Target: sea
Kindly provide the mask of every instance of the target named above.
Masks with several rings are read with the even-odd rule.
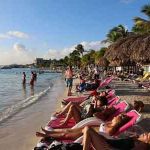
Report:
[[[40,125],[44,125],[49,120],[51,112],[55,111],[56,105],[56,101],[59,95],[63,94],[64,81],[62,79],[62,73],[54,73],[44,72],[40,73],[37,69],[23,68],[13,68],[11,69],[0,69],[0,149],[5,150],[9,149],[14,150],[12,149],[25,150],[29,149],[33,146],[33,138],[35,135],[35,131],[39,128],[40,130]],[[37,79],[33,87],[29,84],[31,77],[31,71],[37,71]],[[22,83],[22,74],[24,71],[26,74],[26,83],[24,86]],[[19,141],[19,147],[18,144],[18,139]]]

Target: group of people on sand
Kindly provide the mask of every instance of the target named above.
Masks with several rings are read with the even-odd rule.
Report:
[[[111,121],[107,121],[103,123],[101,123],[99,128],[99,132],[97,132],[97,128],[95,128],[91,125],[83,124],[81,124],[82,120],[91,116],[82,117],[82,110],[84,106],[85,102],[81,103],[81,104],[70,102],[63,108],[63,110],[54,114],[58,117],[65,114],[66,118],[64,119],[62,124],[61,124],[59,129],[52,129],[51,131],[41,128],[43,132],[36,132],[36,136],[41,137],[43,141],[49,139],[47,138],[58,140],[62,139],[65,140],[72,139],[70,140],[75,140],[74,143],[81,143],[83,144],[79,144],[80,146],[80,150],[91,150],[91,145],[97,150],[132,150],[130,149],[137,150],[148,150],[150,143],[150,133],[137,134],[135,133],[130,134],[128,137],[119,139],[117,138],[108,138],[109,136],[113,136],[121,126],[128,122],[130,118],[124,113],[122,113],[113,118]],[[98,93],[91,94],[92,99],[93,111],[90,113],[94,116],[96,116],[103,120],[103,116],[106,112],[110,111],[109,116],[112,112],[112,107],[108,107],[106,108],[103,106],[107,106],[108,102],[107,104],[108,94],[109,90],[107,90],[102,92]],[[61,126],[66,124],[68,123],[70,118],[74,118],[75,122],[77,123],[74,127],[70,128],[62,128],[61,130]],[[82,141],[83,142],[79,141],[81,136],[83,136]],[[50,150],[53,150],[53,148],[50,148]],[[72,149],[70,148],[70,150],[74,150]],[[99,115],[102,114],[103,112],[103,115]]]
[[[96,89],[99,84],[99,76],[100,72],[98,66],[95,66],[93,70],[91,68],[89,72],[93,74],[94,82],[91,84],[92,83],[88,84],[90,83],[86,83],[85,84],[86,80],[84,80],[82,75],[79,75],[80,83],[80,87],[76,90],[79,90],[81,92],[85,90],[83,89],[88,90]],[[72,66],[68,66],[65,72],[65,78],[66,84],[68,88],[68,90],[67,95],[70,96],[72,95],[72,90],[73,80],[73,76],[75,76],[74,72],[73,71]]]
[[[34,86],[34,84],[37,79],[37,73],[32,71],[31,70],[31,74],[30,85],[33,86]],[[26,83],[26,73],[24,71],[22,74],[22,84],[25,85]]]
[[[109,105],[109,101],[112,95],[110,94],[113,89],[109,87],[103,91],[96,91],[96,87],[92,93],[86,97],[85,101],[81,103],[69,102],[65,102],[63,109],[59,112],[54,113],[53,116],[57,118],[64,116],[64,118],[59,125],[59,129],[55,129],[51,128],[47,129],[45,128],[41,128],[42,132],[36,132],[36,137],[42,137],[41,142],[45,142],[48,145],[52,145],[53,141],[66,140],[74,140],[75,145],[67,149],[70,150],[76,150],[74,149],[83,150],[91,150],[91,148],[97,150],[149,150],[150,146],[150,133],[145,132],[141,134],[142,133],[131,132],[123,138],[115,138],[113,137],[122,126],[129,122],[131,118],[125,113],[120,113],[112,118],[111,120],[107,121],[107,120],[116,110],[113,105]],[[67,88],[68,86],[68,95],[70,95],[72,87],[73,81],[73,72],[71,67],[68,67],[65,73]],[[59,147],[55,146],[45,147],[35,147],[35,150],[44,150],[44,148],[47,150],[63,150],[61,143]],[[69,122],[72,117],[76,124],[71,128],[64,128]],[[94,119],[95,124],[89,124],[89,119]],[[79,76],[82,84],[84,82],[83,77]],[[98,82],[98,79],[96,75],[93,80]]]

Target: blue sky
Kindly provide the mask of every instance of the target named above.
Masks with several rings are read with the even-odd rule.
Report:
[[[1,0],[0,5],[0,65],[6,64],[17,63],[29,63],[34,61],[35,57],[54,58],[59,58],[64,56],[68,54],[73,49],[76,44],[82,43],[86,49],[93,48],[97,49],[101,46],[100,41],[104,40],[108,31],[113,27],[123,23],[126,27],[130,30],[133,25],[133,18],[136,16],[145,17],[140,11],[142,6],[149,3],[149,0]]]

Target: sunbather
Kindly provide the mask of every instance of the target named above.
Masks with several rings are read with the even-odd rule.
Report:
[[[80,108],[78,109],[82,109],[87,103],[92,103],[90,102],[95,103],[96,103],[96,96],[99,95],[101,97],[108,97],[109,99],[108,95],[108,91],[103,91],[100,93],[93,91],[95,92],[91,93],[92,94],[88,97],[87,98],[84,102],[80,103],[76,103],[72,102],[67,103],[65,107],[64,107],[62,111],[54,113],[54,116],[57,116],[55,117],[63,115],[68,113],[69,109],[74,106]],[[92,99],[91,97],[92,95]]]
[[[81,128],[64,129],[53,129],[52,131],[48,131],[42,128],[42,131],[45,133],[37,132],[36,131],[36,136],[41,137],[52,137],[56,139],[72,139],[74,140],[80,137],[83,133],[83,131],[84,127],[79,127]],[[121,115],[117,115],[119,116],[113,118],[112,121],[105,123],[100,125],[100,131],[101,133],[105,133],[106,135],[110,135],[110,136],[116,133],[121,126],[122,126],[127,122],[128,118],[126,115],[122,114]]]
[[[108,139],[100,134],[94,131],[92,128],[86,127],[83,131],[83,150],[90,150],[91,146],[92,145],[95,149],[96,150],[111,150],[115,149],[122,150],[149,150],[150,142],[150,133],[145,133],[138,136],[134,136],[123,139]]]
[[[87,107],[82,107],[79,105],[72,103],[69,104],[66,108],[61,114],[67,111],[68,111],[66,117],[63,121],[61,125],[59,126],[65,125],[67,124],[69,120],[73,117],[76,123],[77,123],[82,120],[88,117],[91,117],[93,114],[93,109],[97,111],[102,107],[102,106],[107,105],[108,101],[106,97],[102,96],[98,96],[100,97],[95,97],[94,103],[93,104],[89,104],[87,109]]]

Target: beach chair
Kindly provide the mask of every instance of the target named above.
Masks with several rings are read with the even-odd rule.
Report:
[[[119,129],[113,136],[108,135],[105,133],[101,132],[99,133],[109,139],[119,138],[123,136],[123,132],[125,136],[126,136],[129,129],[134,128],[134,126],[139,130],[140,130],[141,133],[144,131],[141,127],[136,125],[138,123],[142,120],[142,118],[141,114],[139,114],[136,110],[132,110],[126,113],[126,115],[130,117],[131,117],[131,119],[121,127]],[[81,137],[77,139],[74,141],[73,142],[77,143],[81,143],[83,138],[83,136],[81,136]]]
[[[76,97],[69,97],[62,100],[62,103],[66,105],[67,103],[72,102],[77,103],[81,103],[87,99],[88,99],[88,97],[96,95],[98,95],[98,93],[95,89],[94,91],[91,91],[90,95],[86,96]],[[108,91],[108,94],[106,98],[108,98],[108,100],[111,100],[114,96],[115,98],[115,90],[112,89]]]
[[[74,126],[76,124],[73,118],[70,119],[67,125],[61,126],[60,125],[61,121],[65,119],[65,116],[62,116],[58,118],[55,118],[49,121],[49,122],[45,128],[47,130],[48,130],[50,126],[50,130],[52,128],[70,128]],[[110,120],[115,116],[116,116],[122,112],[127,111],[129,107],[129,104],[125,101],[123,101],[115,105],[114,103],[113,107],[117,110],[112,114],[111,114],[109,118],[108,117],[107,121],[109,120]],[[87,118],[87,120],[85,119],[79,123],[78,122],[79,126],[77,124],[78,128],[80,125],[84,126],[85,124],[90,125],[88,124],[93,125],[99,125],[102,120],[100,120],[98,118],[94,117],[90,117],[91,119],[91,120]],[[103,120],[104,121],[105,121],[107,120]]]
[[[115,112],[114,112],[105,120],[100,119],[96,117],[91,117],[83,120],[78,123],[73,127],[71,128],[83,127],[87,125],[90,126],[88,125],[93,126],[98,126],[101,124],[99,123],[104,123],[104,122],[112,120],[113,118],[114,117],[122,113],[127,111],[130,107],[128,103],[125,101],[123,101],[113,106],[116,110]]]
[[[120,99],[120,97],[118,96],[117,96],[113,97],[113,98],[108,100],[108,105],[110,105],[111,106],[116,104],[119,103]]]
[[[72,102],[77,103],[81,103],[87,99],[89,97],[87,96],[82,96],[80,97],[70,97],[63,99],[63,102],[67,103]]]
[[[67,125],[59,127],[61,126],[58,125],[62,123],[60,122],[65,119],[65,115],[61,115],[61,116],[56,117],[58,118],[52,117],[52,118],[50,122],[49,121],[48,126],[52,127],[53,128],[69,128],[75,125],[75,123],[74,119],[70,119]],[[108,105],[112,106],[118,103],[119,103],[120,99],[117,95],[116,97],[111,98],[113,99],[109,98],[108,103]],[[126,105],[128,107],[129,107],[129,103],[128,105],[126,101],[123,101],[122,106],[123,104]],[[118,105],[121,106],[121,105],[122,104]]]
[[[109,83],[115,78],[112,76],[105,79],[105,80],[101,82],[99,87],[97,88],[100,89],[109,85]]]
[[[128,117],[129,116],[131,119],[124,125],[116,132],[115,136],[120,134],[125,131],[126,131],[130,128],[137,124],[138,123],[142,120],[142,115],[135,110],[132,110],[126,113]]]
[[[88,125],[89,126],[98,126],[102,123],[104,123],[104,121],[102,120],[95,117],[92,117],[85,119],[81,121],[71,128],[76,128],[83,127]],[[116,110],[114,113],[115,114],[113,114],[106,120],[105,121],[109,121],[114,117],[123,112],[127,111],[129,108],[129,104],[125,101],[123,101],[115,105],[114,106]],[[74,141],[72,140],[65,140],[62,139],[58,141],[61,142],[59,141],[66,143],[70,143]],[[37,145],[37,147],[39,147],[43,145],[45,145],[45,143],[39,142]],[[81,141],[82,137],[80,138],[79,138],[73,142],[77,142]],[[46,126],[45,128],[47,131],[48,127],[48,126]],[[46,144],[48,148],[48,146],[50,145]]]
[[[97,89],[96,90],[98,91],[103,88],[109,85],[109,83],[115,78],[112,76],[110,77],[108,77],[102,81],[100,83]],[[93,90],[89,91],[86,91],[82,94],[87,95],[88,95],[92,93]]]

